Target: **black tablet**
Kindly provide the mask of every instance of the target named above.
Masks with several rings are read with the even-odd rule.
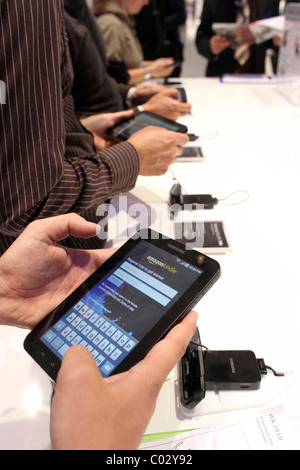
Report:
[[[185,146],[187,147],[183,147],[183,153],[175,160],[178,162],[203,162],[205,159],[203,152],[201,147],[193,147]]]
[[[185,103],[187,103],[188,102],[187,97],[187,95],[185,89],[182,87],[174,87],[177,88],[178,94],[178,101]]]
[[[24,344],[25,349],[50,377],[55,382],[64,355],[69,348],[75,345],[86,347],[91,353],[104,377],[125,371],[141,360],[156,343],[194,307],[220,276],[220,266],[216,261],[198,252],[189,249],[177,242],[148,229],[141,231],[126,243],[86,281],[33,330],[27,337]]]
[[[113,136],[119,140],[124,141],[128,140],[133,134],[142,129],[148,126],[155,126],[164,128],[174,132],[187,133],[188,130],[187,127],[177,122],[163,117],[147,111],[142,112],[137,114],[134,117],[120,123],[107,131],[107,134]]]

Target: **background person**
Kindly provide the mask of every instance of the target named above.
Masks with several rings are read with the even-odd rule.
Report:
[[[232,49],[228,40],[224,37],[214,33],[212,29],[213,23],[236,23],[238,20],[242,25],[243,15],[250,22],[279,15],[279,0],[204,0],[201,22],[197,32],[196,41],[198,52],[209,60],[206,73],[207,76],[220,76],[227,73],[264,73],[265,69],[265,55],[267,49],[274,47],[272,40],[259,45],[252,45],[250,42],[244,53],[240,57],[237,53],[237,50]]]
[[[126,142],[111,146],[111,141],[106,134],[107,129],[126,118],[132,117],[133,111],[124,111],[120,113],[90,116],[80,123],[76,115],[71,91],[73,72],[64,25],[63,3],[59,0],[28,0],[17,5],[9,0],[1,0],[1,19],[3,46],[0,50],[0,60],[4,81],[10,85],[7,91],[7,103],[1,106],[0,125],[2,131],[0,139],[0,256],[11,245],[29,223],[37,219],[74,212],[84,216],[89,221],[100,222],[96,215],[97,207],[113,196],[134,188],[138,175],[148,176],[164,174],[168,168],[182,152],[182,146],[188,142],[188,136],[151,126],[135,134]],[[91,249],[102,247],[99,237],[85,240],[70,237],[63,242],[70,247]]]
[[[145,111],[150,111],[176,121],[180,116],[184,116],[191,108],[190,104],[178,102],[178,91],[161,85],[144,82],[135,87],[116,82],[107,72],[107,63],[105,47],[100,29],[93,14],[87,4],[85,0],[64,0],[65,16],[65,21],[74,73],[74,81],[72,89],[72,94],[77,115],[82,118],[98,113],[115,112],[142,105]]]
[[[172,56],[178,64],[171,76],[173,77],[181,75],[181,65],[184,60],[184,43],[182,31],[186,21],[187,14],[184,0],[150,0],[150,4],[144,7],[136,18],[136,23],[137,33],[143,49],[144,56],[146,60],[153,60],[161,57]]]
[[[144,61],[144,57],[141,45],[136,33],[135,24],[133,15],[137,15],[146,4],[147,6],[150,0],[94,0],[94,11],[98,18],[97,21],[102,32],[106,48],[106,53],[109,60],[121,63],[125,63],[130,77],[131,84],[146,80],[152,77],[157,78],[169,76],[174,71],[173,58],[162,58],[152,61]]]

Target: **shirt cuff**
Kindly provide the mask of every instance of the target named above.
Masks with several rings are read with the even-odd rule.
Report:
[[[107,149],[102,153],[103,157],[103,162],[106,163],[110,170],[112,181],[111,191],[114,195],[130,191],[135,186],[140,170],[140,160],[139,155],[135,147],[130,142],[122,142]]]
[[[126,97],[126,104],[128,108],[131,108],[132,106],[132,102],[133,96],[136,90],[136,87],[131,87],[128,92],[127,96]]]

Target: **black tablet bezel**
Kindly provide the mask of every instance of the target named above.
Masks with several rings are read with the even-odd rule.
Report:
[[[117,130],[126,122],[130,123],[130,122],[134,123],[142,117],[150,117],[154,118],[158,121],[161,122],[161,126],[157,126],[160,127],[166,128],[168,129],[167,125],[170,125],[176,128],[172,132],[187,133],[189,128],[182,124],[164,117],[148,111],[143,111],[138,113],[133,117],[125,121],[121,122],[115,126],[107,130],[107,134],[121,141],[125,141],[129,138],[121,132],[117,134]],[[155,126],[156,124],[149,122],[149,125]]]
[[[177,88],[178,92],[178,100],[183,103],[187,103],[188,99],[187,101],[187,95],[185,89],[183,87],[179,87]]]
[[[214,260],[198,252],[188,249],[183,245],[148,229],[142,231],[127,242],[93,274],[41,322],[26,338],[24,342],[24,349],[45,371],[55,383],[62,361],[39,339],[71,308],[103,277],[134,248],[136,244],[144,240],[178,257],[193,265],[198,266],[204,271],[184,294],[149,332],[116,369],[110,375],[114,375],[127,370],[140,361],[159,340],[163,338],[174,325],[183,319],[186,314],[195,306],[221,275],[220,265]]]

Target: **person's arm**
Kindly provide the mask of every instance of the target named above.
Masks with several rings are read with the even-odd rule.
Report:
[[[131,190],[142,167],[143,175],[163,174],[178,155],[178,146],[183,146],[182,137],[160,128],[159,132],[161,148],[154,143],[157,129],[143,134],[143,143],[135,137],[98,153],[93,149],[93,137],[84,130],[75,115],[72,98],[67,91],[71,78],[68,69],[68,55],[67,42],[63,25],[62,3],[58,0],[29,0],[17,8],[14,2],[3,0],[1,4],[1,20],[3,24],[5,48],[0,50],[0,63],[4,65],[4,81],[8,84],[7,103],[1,107],[3,137],[0,141],[1,169],[0,176],[0,233],[13,237],[18,236],[31,221],[38,219],[73,212],[79,213],[102,204],[111,196]],[[113,124],[113,120],[107,121],[109,127],[104,128],[99,117],[99,127],[93,119],[93,128],[89,127],[95,134],[101,134]],[[0,250],[5,251],[8,244],[2,246],[0,237]],[[174,145],[170,146],[170,139]]]
[[[130,84],[135,84],[140,82],[146,79],[148,72],[152,78],[159,78],[168,77],[174,70],[174,65],[173,67],[174,59],[172,58],[160,58],[153,61],[143,61],[141,67],[133,68],[128,70],[130,78]]]
[[[68,52],[63,25],[63,14],[62,3],[58,0],[30,0],[17,4],[8,0],[2,0],[1,5],[1,23],[3,34],[2,39],[4,46],[0,51],[0,62],[3,67],[1,77],[7,86],[7,99],[5,105],[1,105],[0,124],[2,136],[0,140],[1,169],[0,176],[0,231],[6,236],[17,236],[33,220],[74,211],[80,213],[103,202],[110,196],[129,190],[134,186],[139,170],[139,156],[135,148],[129,143],[124,143],[99,153],[94,152],[92,137],[83,130],[75,116],[71,96],[64,96],[64,83],[70,79],[67,69]]]
[[[107,59],[118,62],[124,62],[128,67],[128,71],[130,78],[129,84],[135,84],[145,80],[149,71],[151,77],[157,78],[169,76],[173,72],[174,68],[173,64],[174,60],[173,58],[162,58],[148,62],[143,61],[143,55],[141,46],[137,46],[133,38],[129,48],[126,42],[126,36],[124,33],[124,26],[120,20],[111,14],[106,14],[98,18],[98,23],[103,35],[103,37],[106,47]]]
[[[70,348],[63,359],[52,404],[51,417],[51,437],[53,449],[58,450],[134,450],[138,448],[155,408],[156,401],[164,381],[183,355],[195,331],[197,322],[197,316],[196,312],[192,312],[168,334],[166,338],[158,343],[143,360],[127,372],[103,379],[93,357],[86,349],[79,347]]]
[[[157,94],[154,96],[143,105],[143,109],[160,115],[169,119],[176,120],[180,117],[185,116],[192,108],[190,104],[178,101],[178,90],[175,88],[170,88],[165,91]]]
[[[105,53],[105,48],[98,25],[95,19],[92,23],[93,29],[89,31],[90,22],[84,23],[73,17],[65,11],[65,25],[69,40],[69,46],[74,72],[74,81],[72,89],[72,95],[74,99],[76,113],[79,118],[84,118],[94,114],[120,111],[124,109],[125,97],[128,91],[129,86],[118,87],[115,81],[108,74]]]

